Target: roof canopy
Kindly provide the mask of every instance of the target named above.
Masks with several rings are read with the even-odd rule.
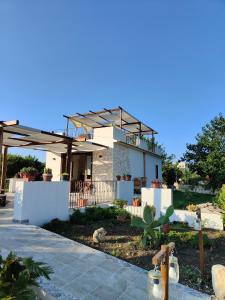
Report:
[[[7,126],[7,124],[3,126],[3,140],[2,145],[9,147],[21,147],[29,149],[41,150],[53,152],[58,153],[67,153],[68,142],[72,144],[72,152],[88,152],[98,150],[103,148],[104,146],[86,141],[82,142],[76,142],[73,138],[59,134],[54,133],[36,129],[20,125],[18,121],[16,125],[11,125]]]
[[[99,111],[94,112],[90,111],[87,113],[82,114],[78,113],[74,115],[69,116],[65,116],[77,127],[81,125],[85,127],[94,128],[98,128],[112,126],[117,126],[133,134],[143,134],[141,135],[150,134],[156,134],[156,131],[150,127],[146,125],[130,114],[125,110],[121,106],[113,109],[106,109]]]

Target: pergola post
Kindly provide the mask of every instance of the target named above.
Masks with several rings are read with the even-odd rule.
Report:
[[[72,150],[72,143],[70,142],[69,141],[67,145],[67,149],[66,164],[66,171],[69,175],[70,180],[71,178],[71,166]]]
[[[0,192],[3,193],[4,193],[5,189],[6,174],[7,168],[7,159],[8,147],[4,146],[3,148],[3,152],[1,168],[1,173],[0,188]]]

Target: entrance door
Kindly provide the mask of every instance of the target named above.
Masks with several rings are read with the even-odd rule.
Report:
[[[77,154],[73,154],[72,157],[72,180],[79,181],[91,181],[92,177],[92,153],[81,153]]]

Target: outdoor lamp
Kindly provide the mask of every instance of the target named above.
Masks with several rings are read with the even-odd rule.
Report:
[[[173,251],[172,251],[170,256],[169,257],[169,281],[172,283],[178,283],[179,279],[179,269],[178,258],[173,255]]]
[[[149,287],[150,297],[149,299],[162,299],[163,295],[162,286],[162,277],[161,273],[157,268],[157,266],[154,266],[156,267],[152,270],[148,272],[149,283]],[[153,296],[154,298],[151,297]]]

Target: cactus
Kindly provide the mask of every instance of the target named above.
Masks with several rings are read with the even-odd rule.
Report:
[[[165,215],[160,216],[159,220],[155,220],[155,207],[146,205],[144,209],[143,215],[143,219],[139,217],[132,217],[131,222],[131,226],[141,228],[143,229],[143,233],[141,237],[141,241],[143,246],[145,247],[149,244],[152,247],[156,246],[160,241],[160,235],[161,237],[160,231],[157,231],[156,228],[161,226],[161,225],[169,223],[169,217],[173,214],[174,210],[173,206],[168,207]]]

